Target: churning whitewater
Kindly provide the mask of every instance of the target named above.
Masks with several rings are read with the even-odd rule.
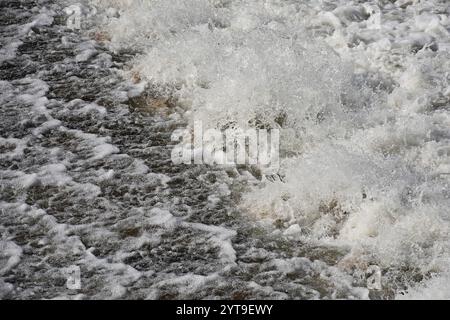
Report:
[[[421,299],[450,297],[450,8],[448,0],[170,0],[1,0],[0,5],[0,299]],[[279,170],[268,175],[257,165],[174,164],[171,160],[174,130],[185,129],[192,131],[197,120],[205,127],[220,130],[279,129]]]

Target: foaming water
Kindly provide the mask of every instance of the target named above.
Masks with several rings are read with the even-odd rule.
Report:
[[[449,289],[437,279],[448,277],[450,254],[449,242],[450,196],[449,186],[450,158],[449,73],[449,12],[443,1],[411,4],[391,3],[379,7],[375,2],[337,1],[332,3],[282,0],[262,1],[215,0],[131,1],[91,1],[110,12],[102,28],[111,35],[110,47],[116,50],[134,50],[139,52],[128,75],[137,78],[156,94],[176,100],[188,119],[201,120],[210,127],[223,128],[231,125],[242,128],[262,126],[281,129],[282,163],[278,180],[263,179],[243,193],[240,205],[243,211],[261,223],[274,226],[286,236],[314,245],[348,248],[348,252],[335,263],[340,270],[352,275],[365,270],[371,265],[378,265],[383,272],[383,283],[398,290],[394,293],[402,297],[399,287],[407,291],[406,297],[446,297]],[[400,285],[393,284],[400,276],[405,277]]]

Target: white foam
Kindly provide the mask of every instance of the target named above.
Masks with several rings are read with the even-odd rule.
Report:
[[[179,105],[187,110],[186,117],[203,121],[205,126],[222,128],[229,125],[244,128],[257,124],[281,129],[281,179],[273,182],[265,180],[243,196],[241,207],[259,222],[283,223],[280,234],[323,245],[343,246],[359,257],[346,261],[371,260],[383,268],[401,268],[406,265],[422,272],[446,272],[445,264],[450,256],[449,240],[448,151],[450,120],[448,113],[449,26],[448,9],[444,1],[382,3],[375,1],[296,2],[290,1],[218,1],[192,0],[119,2],[111,0],[102,2],[103,8],[116,7],[119,13],[110,14],[104,27],[111,36],[111,47],[115,49],[137,48],[144,53],[136,59],[130,78],[138,74],[143,83],[161,95],[176,98]],[[433,280],[420,291],[425,295],[440,295],[438,281]],[[231,262],[234,256],[227,246],[229,237],[219,236],[225,254]],[[208,198],[213,207],[220,200],[216,195]],[[360,291],[355,296],[367,297],[367,292]],[[448,289],[442,285],[443,297]]]
[[[147,221],[149,224],[165,226],[165,227],[172,228],[179,224],[178,220],[168,211],[157,208],[153,208],[147,215],[148,217],[148,221]]]
[[[24,42],[16,40],[18,41],[13,41],[0,48],[0,64],[1,64],[6,61],[14,59],[16,55],[17,50],[23,43]]]
[[[107,111],[105,110],[107,109],[94,103],[90,103],[92,104],[88,104],[79,109],[78,112],[81,114],[87,114],[96,113],[101,115],[105,115]]]
[[[118,153],[119,151],[120,150],[116,147],[110,144],[102,144],[95,146],[93,150],[94,156],[90,159],[93,160],[97,160],[105,158],[105,157],[115,153]]]
[[[32,28],[37,27],[48,26],[53,24],[55,12],[46,8],[40,8],[40,13],[33,17],[33,20],[29,23],[22,26],[20,32],[25,35],[32,31]]]
[[[0,240],[0,256],[1,260],[0,267],[0,275],[4,275],[13,268],[20,263],[21,258],[22,254],[22,248],[13,242],[11,241]]]
[[[214,274],[206,276],[193,274],[188,274],[180,276],[174,276],[168,279],[163,280],[157,283],[152,291],[147,297],[146,299],[158,299],[158,290],[167,287],[176,287],[179,293],[184,296],[189,296],[199,291],[203,287],[207,284],[215,281],[218,277],[218,275]]]
[[[450,300],[450,281],[448,273],[443,275],[435,276],[430,279],[419,284],[409,289],[405,292],[398,293],[395,299],[404,300]]]
[[[18,159],[22,156],[27,143],[26,139],[17,139],[11,138],[7,139],[3,138],[0,137],[0,148],[4,148],[6,152],[1,152],[0,155],[0,159]]]
[[[231,240],[236,234],[235,230],[230,230],[223,227],[214,226],[197,223],[184,223],[187,227],[196,229],[210,233],[212,235],[210,239],[212,243],[220,248],[220,253],[219,257],[225,262],[229,264],[235,264],[236,258],[236,253],[232,245]]]

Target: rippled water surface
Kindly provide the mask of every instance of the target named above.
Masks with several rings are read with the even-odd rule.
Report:
[[[333,299],[450,298],[450,85],[450,8],[447,1],[178,0],[81,0],[0,0],[0,299],[201,299],[210,298],[251,299]],[[171,136],[175,129],[192,128],[195,119],[210,128],[280,128],[280,171],[267,177],[255,166],[173,165]],[[67,268],[80,267],[81,288],[67,288]],[[77,9],[80,28],[67,27]],[[379,287],[369,286],[375,273],[380,272]]]

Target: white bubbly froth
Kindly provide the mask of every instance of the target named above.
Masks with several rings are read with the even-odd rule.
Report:
[[[241,127],[262,123],[269,127],[282,129],[281,143],[282,161],[279,180],[262,182],[244,195],[240,206],[256,219],[282,224],[286,236],[297,237],[311,243],[351,247],[350,253],[338,263],[340,269],[349,270],[375,264],[386,270],[417,270],[428,278],[400,297],[448,297],[450,293],[447,283],[450,272],[449,222],[450,218],[450,165],[449,6],[445,1],[333,1],[179,0],[117,1],[91,1],[105,8],[109,14],[103,27],[111,36],[111,47],[117,50],[137,50],[142,53],[135,59],[133,72],[159,94],[176,98],[179,105],[187,110],[187,115],[218,129],[231,123]],[[8,157],[21,152],[19,145]],[[114,151],[102,147],[102,153]]]

